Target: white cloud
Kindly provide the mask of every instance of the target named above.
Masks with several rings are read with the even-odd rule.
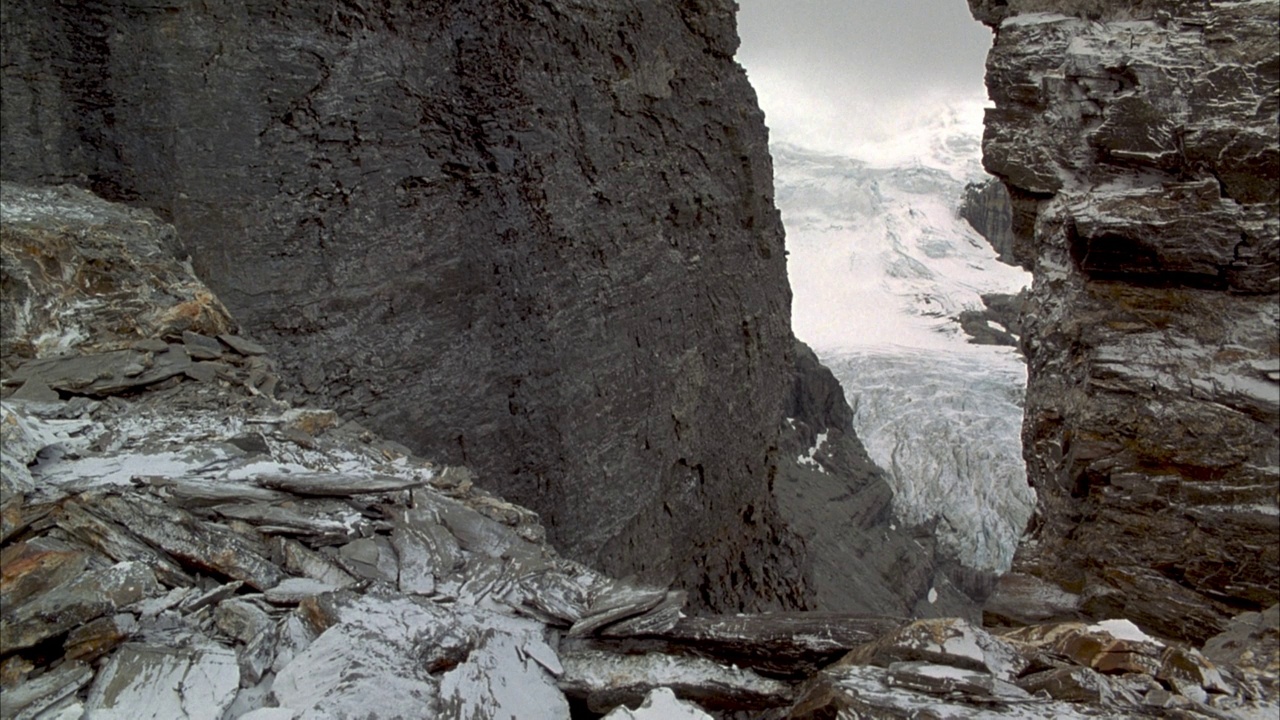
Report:
[[[887,142],[951,107],[970,106],[984,102],[983,63],[992,38],[989,30],[970,18],[963,0],[740,0],[739,27],[742,43],[738,55],[758,93],[773,140],[860,156],[858,149]]]

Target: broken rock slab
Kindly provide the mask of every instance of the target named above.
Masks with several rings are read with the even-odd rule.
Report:
[[[222,345],[217,339],[189,331],[184,331],[181,335],[183,344],[190,358],[197,361],[220,360],[223,356],[224,349]]]
[[[655,608],[668,597],[665,589],[643,588],[621,583],[615,584],[610,583],[596,591],[592,601],[581,619],[573,624],[568,633],[571,638],[588,635],[610,624],[645,613]]]
[[[232,702],[241,683],[235,652],[218,646],[194,648],[163,647],[145,644],[125,644],[111,659],[96,678],[85,705],[89,717],[104,720],[221,720],[224,711]]]
[[[1013,681],[1029,663],[1013,645],[960,618],[942,618],[916,621],[882,638],[854,649],[840,661],[839,665],[871,665],[887,668],[896,662],[918,661],[984,672],[1006,681]]]
[[[72,500],[64,501],[52,517],[56,526],[77,540],[118,562],[133,561],[143,562],[152,569],[159,581],[170,587],[194,585],[194,579],[166,554],[157,550],[115,523],[98,517],[89,510],[92,505],[91,501],[83,503]]]
[[[26,362],[3,380],[6,385],[35,383],[63,393],[98,397],[122,393],[158,383],[175,376],[192,372],[193,364],[185,349],[173,345],[168,352],[153,354],[127,349],[88,355],[70,355],[37,359]]]
[[[553,675],[563,669],[554,651],[544,642],[541,624],[494,615],[489,617],[494,625],[483,632],[482,637],[463,663],[444,674],[440,681],[441,717],[451,720],[468,720],[475,717],[494,718],[514,717],[523,720],[561,720],[569,716],[568,702],[557,686]]]
[[[284,568],[290,572],[340,588],[349,586],[357,582],[355,578],[327,556],[313,550],[294,540],[285,538],[276,538],[275,548],[284,558]],[[405,574],[402,568],[401,575]]]
[[[265,591],[264,596],[268,602],[278,605],[296,605],[309,598],[340,589],[338,586],[310,578],[286,578],[277,585]]]
[[[803,678],[839,659],[851,650],[881,638],[901,627],[906,621],[896,618],[813,612],[784,612],[774,613],[685,617],[672,627],[655,635],[686,652],[712,657],[720,661],[753,668],[772,676]]]
[[[1203,654],[1213,662],[1234,667],[1246,677],[1260,684],[1270,697],[1280,696],[1280,603],[1263,611],[1242,613],[1231,621],[1224,632],[1209,639],[1204,645]]]
[[[32,720],[52,710],[66,701],[73,699],[76,693],[93,679],[94,674],[90,666],[83,662],[71,661],[35,679],[0,692],[0,715],[9,720]]]
[[[109,653],[136,633],[139,627],[136,617],[129,613],[118,613],[113,615],[105,616],[72,630],[64,643],[64,654],[67,659],[92,662]]]
[[[692,701],[710,710],[733,711],[759,711],[788,705],[793,697],[790,684],[762,676],[751,670],[725,665],[703,658],[672,655],[656,652],[632,655],[624,655],[594,650],[576,650],[560,654],[564,672],[558,683],[567,696],[581,700],[594,712],[606,712],[621,705],[638,705],[652,691],[661,687],[671,688],[680,698]]]
[[[1012,720],[1082,720],[1086,718],[1118,717],[1111,711],[1065,703],[1025,698],[1027,693],[1007,698],[990,694],[983,687],[979,696],[967,694],[956,684],[941,695],[901,684],[903,673],[884,668],[856,665],[841,665],[824,670],[801,688],[798,700],[786,711],[762,716],[771,720],[825,720],[831,718],[870,718],[900,720],[919,718],[945,718],[949,720],[993,720],[997,718]],[[961,682],[980,673],[948,666],[925,665],[934,676],[956,675],[951,682]],[[946,688],[946,678],[934,677],[935,681],[945,683],[937,687]],[[989,681],[997,680],[987,675]]]
[[[888,679],[893,685],[936,696],[963,696],[976,703],[991,702],[1015,703],[1029,701],[1032,697],[1027,691],[1014,684],[992,676],[988,673],[932,663],[915,661],[891,663],[888,669]]]
[[[7,653],[32,647],[46,640],[57,637],[77,627],[143,599],[160,593],[154,574],[144,563],[125,562],[107,568],[86,573],[62,586],[53,589],[15,608],[5,608],[0,630],[0,647]]]
[[[297,474],[267,474],[258,476],[256,480],[262,487],[280,490],[303,496],[330,497],[343,497],[394,492],[424,485],[427,480],[391,476],[378,474],[360,475],[352,475],[340,473],[299,473]]]
[[[569,711],[551,673],[560,667],[554,651],[544,640],[541,623],[457,605],[447,606],[391,593],[358,595],[345,591],[308,600],[301,609],[323,632],[278,672],[272,692],[280,705],[299,709],[300,717],[365,716],[371,696],[378,698],[378,718],[448,717],[463,720],[475,717],[566,718]]]
[[[222,526],[200,522],[185,511],[143,498],[135,494],[126,499],[119,494],[95,493],[90,497],[86,496],[84,505],[135,533],[149,544],[162,550],[187,565],[241,580],[260,590],[276,586],[284,577],[284,573],[263,555],[266,549],[257,547],[247,538]]]
[[[1049,651],[1078,665],[1108,674],[1140,673],[1155,676],[1160,671],[1162,654],[1166,651],[1164,643],[1148,636],[1127,620],[1111,620],[1091,625],[1083,623],[1061,623],[1028,627],[1004,633],[1003,638],[1035,648]]]
[[[1114,701],[1114,692],[1111,684],[1097,672],[1089,668],[1081,667],[1061,667],[1030,674],[1018,680],[1017,685],[1032,694],[1045,693],[1054,699],[1067,702],[1088,703],[1099,705],[1111,705]]]
[[[0,553],[0,608],[11,610],[19,606],[34,596],[49,592],[79,576],[86,569],[89,559],[89,554],[73,546],[48,537],[16,543],[5,547]]]

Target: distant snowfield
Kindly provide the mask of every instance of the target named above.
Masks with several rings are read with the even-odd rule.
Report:
[[[1018,539],[1034,505],[1034,493],[1026,484],[1020,437],[1025,366],[1014,349],[970,344],[954,318],[964,309],[982,309],[981,293],[1015,293],[1030,282],[1030,274],[998,262],[992,248],[956,213],[967,182],[985,180],[980,163],[981,105],[973,103],[943,109],[907,128],[891,141],[859,148],[854,157],[774,143],[776,197],[786,227],[795,335],[812,346],[840,380],[855,411],[855,428],[875,461],[890,472],[896,491],[895,512],[904,522],[938,521],[940,538],[970,566],[1006,571]]]

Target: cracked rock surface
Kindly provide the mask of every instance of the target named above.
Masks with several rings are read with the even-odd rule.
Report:
[[[996,108],[987,111],[983,164],[1004,182],[1011,196],[1015,259],[1036,276],[1023,316],[1021,345],[1030,363],[1023,449],[1040,504],[1030,534],[988,608],[988,619],[1017,622],[1054,619],[1128,617],[1150,632],[1201,641],[1223,630],[1236,613],[1272,606],[1280,595],[1280,349],[1275,331],[1280,320],[1280,126],[1280,41],[1275,34],[1280,12],[1275,2],[1080,2],[970,0],[974,15],[995,29],[996,41],[987,63],[987,84]]]

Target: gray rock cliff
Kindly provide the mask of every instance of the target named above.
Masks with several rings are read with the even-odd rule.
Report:
[[[4,179],[44,183],[73,181],[109,198],[147,207],[175,225],[194,267],[242,324],[280,359],[283,391],[307,396],[441,461],[471,464],[488,487],[539,512],[558,548],[601,569],[684,586],[697,606],[723,609],[804,605],[802,546],[781,526],[770,490],[793,365],[785,260],[763,121],[743,72],[732,59],[737,43],[732,3],[719,0],[557,0],[539,3],[258,3],[218,0],[197,6],[120,0],[83,5],[14,0],[2,4],[3,96],[0,128]]]
[[[1030,535],[988,609],[988,618],[1023,622],[1067,616],[1128,617],[1154,633],[1201,640],[1223,629],[1234,614],[1269,607],[1280,593],[1280,349],[1276,339],[1280,313],[1280,150],[1277,146],[1280,72],[1280,6],[1273,2],[1074,2],[1045,0],[969,1],[975,16],[994,27],[997,37],[987,65],[987,84],[995,106],[987,115],[983,162],[1011,192],[1017,260],[1036,275],[1023,320],[1022,346],[1030,364],[1023,446],[1040,505]]]
[[[960,209],[960,215],[980,234],[989,242],[1002,262],[1012,265],[1018,265],[1013,246],[1015,239],[1012,229],[1012,205],[1009,193],[1002,182],[993,178],[981,183],[971,183],[966,186]]]

